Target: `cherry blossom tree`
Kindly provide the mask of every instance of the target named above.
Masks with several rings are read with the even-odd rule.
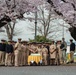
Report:
[[[51,5],[55,12],[63,18],[70,26],[69,30],[72,37],[76,40],[76,0],[48,0],[48,1]]]
[[[2,24],[0,27],[3,25],[5,25],[8,21],[7,19],[7,21],[2,18],[6,18],[5,17],[10,19],[10,21],[13,21],[17,19],[18,18],[19,19],[23,18],[23,14],[26,13],[28,13],[38,11],[37,7],[39,6],[37,5],[40,5],[44,3],[45,1],[49,2],[55,12],[63,18],[70,26],[69,30],[71,34],[71,35],[76,41],[76,0],[0,0],[0,24]],[[2,19],[4,20],[1,20]]]
[[[24,16],[23,17],[24,13],[28,13],[27,14],[31,12],[34,13],[36,11],[38,11],[37,6],[43,4],[45,0],[0,0],[0,27],[5,26],[3,25],[7,25],[5,27],[8,38],[8,39],[12,40],[15,26],[15,23],[16,19],[22,19]],[[8,22],[13,22],[14,23],[12,28],[12,25],[8,25],[10,24],[12,24]]]
[[[61,31],[62,31],[61,26],[59,29],[60,24],[58,20],[58,18],[59,18],[57,14],[55,14],[55,13],[52,9],[50,5],[51,4],[46,3],[44,4],[39,6],[38,9],[40,11],[37,11],[37,34],[38,32],[37,36],[38,34],[45,37],[46,38],[54,39],[58,37],[60,36],[58,35],[62,36]],[[32,31],[35,31],[35,27],[36,26],[32,25],[30,27],[29,25],[29,29]],[[54,22],[58,21],[57,22],[59,23],[54,24]],[[34,16],[34,15],[33,14],[33,16]]]
[[[13,37],[21,34],[22,32],[23,31],[18,28],[17,27],[16,25],[17,21],[13,22],[11,22],[4,26],[3,29],[4,29],[6,34],[4,35],[7,36],[8,40],[13,40]]]
[[[33,12],[37,10],[37,6],[43,3],[45,1],[43,0],[0,0],[0,18],[4,17],[4,15],[5,15],[9,16],[11,20],[16,19],[14,18],[18,18],[24,14],[24,13]]]
[[[23,18],[23,14],[26,13],[33,12],[37,11],[37,6],[43,3],[44,3],[45,0],[0,0],[0,20],[3,18],[7,16],[8,17],[12,20],[10,21],[13,21],[18,18],[18,19]],[[6,20],[3,20],[4,23],[3,25],[1,20],[1,22],[0,22],[2,25],[0,26],[7,24],[5,23],[9,21],[4,22]]]

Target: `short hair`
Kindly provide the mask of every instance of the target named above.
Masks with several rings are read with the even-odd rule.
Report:
[[[55,41],[52,41],[52,43],[55,43]]]
[[[10,39],[8,42],[12,42]]]
[[[70,39],[71,43],[73,40],[74,39]]]
[[[3,39],[0,41],[5,42],[5,40]]]
[[[62,38],[62,40],[65,40],[65,38]]]
[[[21,40],[21,38],[18,38],[18,40]]]

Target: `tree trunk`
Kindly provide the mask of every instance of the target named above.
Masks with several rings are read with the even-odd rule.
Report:
[[[74,39],[75,41],[76,39],[76,27],[70,27],[69,30],[71,35]]]
[[[5,27],[8,39],[8,40],[12,40],[14,35],[13,36],[15,26],[15,22],[14,22],[12,27],[11,23],[10,23],[7,25]]]
[[[12,41],[12,37],[13,38],[10,34],[8,37],[8,40]]]

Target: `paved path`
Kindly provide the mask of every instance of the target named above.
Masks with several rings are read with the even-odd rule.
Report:
[[[26,66],[24,67],[0,67],[0,75],[76,75],[76,66]]]

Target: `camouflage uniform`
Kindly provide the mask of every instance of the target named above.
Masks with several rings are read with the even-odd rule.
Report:
[[[14,53],[15,57],[15,66],[19,66],[21,63],[21,52],[20,54],[21,50],[21,42],[20,44],[19,42],[15,44],[15,49]]]
[[[47,48],[42,48],[42,56],[44,64],[47,65],[47,60],[48,52]]]
[[[58,56],[60,63],[61,65],[62,63],[62,52],[60,48],[61,44],[57,44],[58,54],[59,58]]]
[[[21,46],[22,50],[22,60],[21,58],[22,65],[26,65],[27,59],[27,50],[26,45],[21,44],[23,45]]]

